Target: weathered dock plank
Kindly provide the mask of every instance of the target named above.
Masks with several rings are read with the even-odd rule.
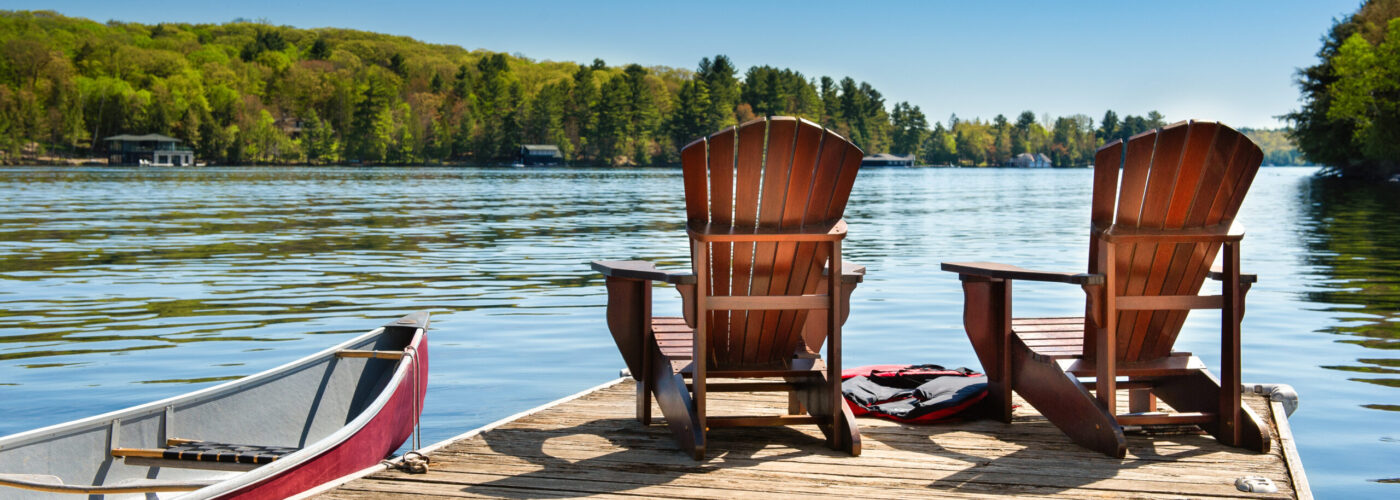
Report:
[[[316,497],[328,499],[396,498],[546,498],[588,496],[607,498],[808,498],[814,496],[881,498],[1002,498],[1010,496],[1033,498],[1296,498],[1284,445],[1268,454],[1257,454],[1219,445],[1210,436],[1197,433],[1131,434],[1127,459],[1116,459],[1076,446],[1026,404],[1018,407],[1011,425],[978,419],[930,426],[914,426],[862,418],[863,454],[856,458],[826,448],[816,427],[711,429],[708,460],[696,463],[678,449],[662,423],[646,428],[633,418],[633,383],[620,382],[450,443],[433,446],[431,472],[417,476],[390,470],[352,480]],[[786,396],[773,393],[719,393],[708,396],[712,414],[776,414],[786,407]],[[1267,476],[1280,488],[1277,494],[1244,493],[1234,487],[1236,477]],[[1262,415],[1272,417],[1272,407],[1262,397],[1250,396],[1246,402]],[[1280,443],[1278,428],[1273,428],[1275,443]]]

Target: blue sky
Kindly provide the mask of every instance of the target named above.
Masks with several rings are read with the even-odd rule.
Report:
[[[794,69],[809,77],[827,75],[869,82],[886,96],[887,106],[902,100],[920,106],[931,121],[946,121],[952,112],[965,119],[1031,111],[1057,116],[1083,112],[1098,120],[1108,108],[1123,116],[1157,110],[1173,121],[1188,118],[1219,120],[1237,127],[1280,127],[1275,117],[1298,107],[1298,90],[1292,81],[1295,68],[1313,64],[1320,39],[1334,19],[1357,10],[1360,0],[1088,2],[781,2],[711,0],[707,2],[619,1],[346,1],[336,3],[249,0],[230,2],[172,1],[0,0],[2,9],[47,9],[102,21],[219,23],[240,17],[305,28],[342,27],[409,36],[423,41],[520,54],[534,59],[587,62],[600,57],[613,66],[628,63],[694,68],[701,57],[727,54],[741,70],[763,64]]]

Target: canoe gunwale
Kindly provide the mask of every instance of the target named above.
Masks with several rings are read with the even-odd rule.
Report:
[[[312,461],[321,455],[352,438],[374,420],[388,404],[410,372],[416,372],[418,353],[425,338],[426,328],[417,327],[405,348],[405,356],[398,361],[393,374],[371,403],[364,408],[353,420],[325,437],[307,445],[299,450],[247,472],[179,497],[184,498],[210,498],[232,493],[273,478],[284,472]],[[333,356],[338,349],[332,348],[319,354]],[[386,328],[378,328],[378,334],[383,334]],[[367,334],[359,338],[365,339],[373,337]],[[420,395],[409,395],[416,400]]]

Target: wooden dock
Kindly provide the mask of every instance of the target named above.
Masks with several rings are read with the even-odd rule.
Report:
[[[370,470],[311,492],[324,499],[505,497],[510,498],[600,497],[691,498],[795,498],[822,496],[859,498],[1124,497],[1138,498],[1227,497],[1260,498],[1311,498],[1283,415],[1272,414],[1279,407],[1260,396],[1246,395],[1246,402],[1270,422],[1275,446],[1269,454],[1257,454],[1219,445],[1211,436],[1193,433],[1129,434],[1129,457],[1118,460],[1076,446],[1026,404],[1017,407],[1013,424],[976,420],[916,427],[875,419],[861,419],[863,454],[853,457],[827,449],[816,427],[711,429],[708,460],[691,461],[673,442],[663,423],[644,428],[634,417],[634,383],[622,379],[427,448],[432,471],[417,476],[397,471]],[[775,414],[786,408],[786,397],[779,393],[713,393],[708,396],[711,414]],[[1245,493],[1235,487],[1236,478],[1261,475],[1274,481],[1278,494]]]

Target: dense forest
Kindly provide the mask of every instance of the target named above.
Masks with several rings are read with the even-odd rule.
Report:
[[[1298,79],[1304,103],[1302,109],[1286,116],[1293,125],[1293,138],[1307,157],[1328,167],[1334,173],[1348,177],[1374,178],[1400,175],[1400,0],[1368,0],[1352,15],[1336,21],[1323,39],[1318,64],[1300,70]]]
[[[630,65],[614,67],[599,59],[587,64],[531,60],[522,56],[424,43],[404,37],[333,28],[301,29],[258,22],[215,24],[169,24],[101,23],[52,12],[0,12],[0,162],[15,163],[103,156],[103,136],[158,133],[181,139],[203,161],[217,164],[314,163],[418,164],[510,161],[520,144],[556,144],[571,163],[613,165],[661,164],[678,162],[678,149],[695,138],[758,116],[800,115],[844,134],[870,153],[914,154],[922,164],[1001,165],[1022,152],[1046,154],[1056,166],[1086,166],[1099,145],[1165,124],[1165,118],[1155,111],[1139,116],[1107,112],[1097,121],[1083,114],[1053,118],[1026,110],[1015,117],[961,119],[955,115],[933,124],[918,107],[902,101],[889,106],[879,90],[851,78],[809,77],[789,69],[756,65],[743,72],[725,55],[702,59],[695,70]]]

